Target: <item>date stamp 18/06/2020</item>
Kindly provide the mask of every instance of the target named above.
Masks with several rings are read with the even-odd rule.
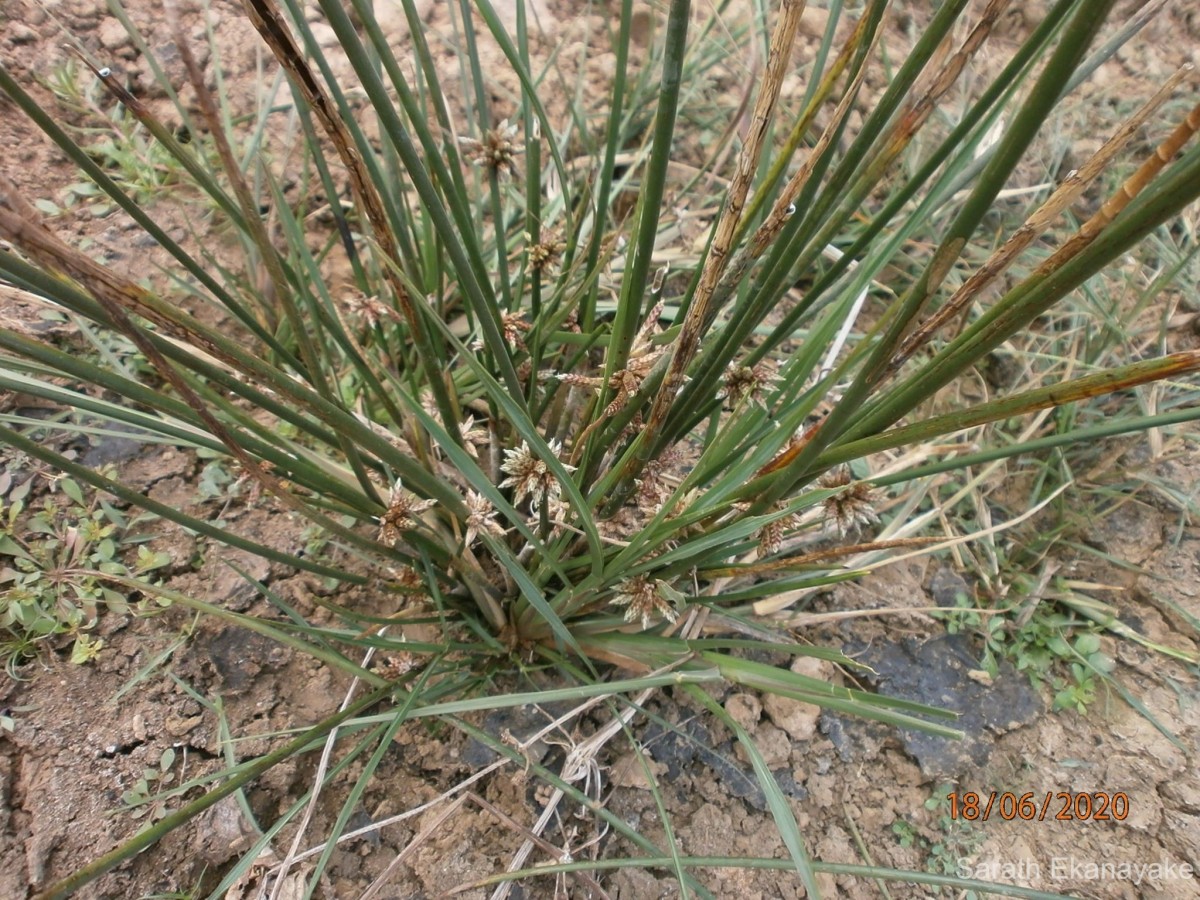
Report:
[[[1021,793],[992,791],[983,793],[969,791],[950,793],[947,797],[951,818],[975,822],[986,822],[994,817],[1004,821],[1114,821],[1124,821],[1130,814],[1130,800],[1124,792],[1097,792],[1083,793],[1047,791],[1043,794],[1032,792]]]
[[[973,861],[965,858],[958,861],[958,876],[991,882],[1030,883],[1041,881],[1120,881],[1136,885],[1195,879],[1197,873],[1195,865],[1168,859],[1142,860],[1107,858],[1101,861],[1069,855],[1054,855],[1045,863],[1034,859]],[[1124,792],[1023,792],[966,792],[954,792],[947,796],[951,818],[980,823],[993,819],[1017,821],[1123,822],[1130,814],[1130,799]]]

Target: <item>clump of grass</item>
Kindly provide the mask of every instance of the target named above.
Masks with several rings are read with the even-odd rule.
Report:
[[[74,356],[15,329],[0,329],[0,384],[74,405],[91,417],[226,459],[260,494],[318,527],[337,552],[318,560],[165,506],[41,446],[17,419],[0,424],[0,439],[78,480],[236,548],[399,599],[385,618],[333,601],[334,623],[317,627],[263,587],[285,615],[279,622],[239,615],[161,588],[164,599],[228,619],[312,654],[369,689],[271,754],[175,789],[211,789],[45,894],[56,897],[96,877],[286,758],[321,745],[364,767],[307,879],[314,890],[397,727],[433,715],[479,738],[571,800],[596,809],[569,772],[548,771],[464,720],[469,711],[561,699],[615,704],[613,736],[639,710],[639,693],[671,685],[705,705],[733,731],[753,764],[794,870],[812,897],[818,885],[793,813],[747,733],[698,686],[721,679],[897,724],[954,733],[915,715],[937,711],[833,685],[748,659],[745,651],[814,654],[766,616],[889,556],[927,546],[920,505],[938,473],[984,467],[1030,449],[1179,424],[1200,415],[1195,406],[1113,418],[1017,444],[973,448],[965,438],[985,426],[1195,371],[1200,354],[1188,352],[1098,368],[1051,384],[1015,382],[997,396],[940,410],[948,389],[1200,195],[1200,149],[1182,150],[1200,115],[1193,112],[1092,219],[1008,287],[999,278],[1113,161],[1131,132],[1183,79],[1177,78],[994,251],[983,227],[989,211],[1073,80],[1137,31],[1131,24],[1088,58],[1113,3],[1060,0],[943,131],[932,113],[989,39],[1004,3],[944,2],[894,69],[881,66],[886,3],[869,1],[840,43],[836,4],[801,98],[781,98],[803,4],[786,0],[747,33],[761,63],[741,130],[697,169],[675,162],[692,78],[715,65],[713,20],[697,26],[687,0],[670,1],[649,66],[631,70],[633,3],[624,1],[613,37],[616,69],[598,130],[583,112],[553,118],[540,98],[551,69],[536,62],[523,5],[511,35],[487,0],[454,8],[463,102],[456,107],[411,3],[412,65],[398,61],[365,0],[319,3],[367,103],[346,94],[299,3],[247,0],[244,9],[292,88],[280,122],[267,104],[240,130],[194,60],[178,22],[175,36],[197,111],[177,110],[193,140],[186,145],[125,86],[119,72],[79,52],[110,96],[171,155],[237,241],[235,254],[181,246],[1,67],[0,87],[173,261],[169,288],[148,290],[64,243],[11,183],[0,180],[0,277],[33,298],[127,337],[153,371],[146,376]],[[486,35],[521,84],[506,120],[492,108],[477,44]],[[557,671],[565,687],[506,696],[488,695],[482,673],[532,667]],[[595,813],[691,890],[704,893],[675,845],[662,848],[601,808]],[[214,893],[219,896],[302,810],[299,804],[274,824]],[[697,221],[708,231],[700,251],[672,243]],[[437,625],[438,639],[414,639],[413,624]],[[863,84],[881,76],[887,84],[867,102]],[[313,240],[316,207],[333,226]],[[865,866],[876,877],[930,878]]]

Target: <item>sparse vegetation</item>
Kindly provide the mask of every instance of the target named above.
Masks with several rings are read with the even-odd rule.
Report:
[[[71,641],[71,661],[82,664],[93,659],[103,646],[103,640],[89,635],[103,608],[122,616],[138,606],[125,591],[113,586],[106,576],[142,577],[171,562],[165,553],[149,549],[135,530],[137,523],[95,493],[67,477],[51,479],[45,487],[49,489],[32,508],[26,504],[38,475],[12,468],[0,477],[0,655],[10,676],[17,677],[20,666],[37,655],[46,642]]]
[[[907,819],[898,819],[892,825],[892,831],[898,843],[905,848],[916,848],[926,854],[926,870],[933,874],[953,876],[961,873],[964,860],[970,859],[983,843],[986,834],[969,821],[952,815],[948,801],[949,796],[955,789],[954,785],[944,784],[937,787],[925,803],[925,810],[936,817],[935,825],[923,830]],[[964,900],[971,900],[982,895],[972,889],[963,893]],[[932,891],[940,895],[942,890],[936,886]]]

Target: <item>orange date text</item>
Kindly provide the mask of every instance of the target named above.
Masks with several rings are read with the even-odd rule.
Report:
[[[983,793],[969,791],[949,793],[950,818],[976,822],[985,822],[992,818],[1004,821],[1124,821],[1130,813],[1129,797],[1123,792],[1066,792],[1024,793],[991,791]]]

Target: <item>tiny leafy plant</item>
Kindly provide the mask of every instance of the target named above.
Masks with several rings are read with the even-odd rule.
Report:
[[[15,674],[21,664],[36,656],[46,643],[66,639],[72,641],[71,662],[81,664],[92,660],[103,648],[103,640],[89,636],[104,609],[118,616],[131,611],[128,591],[110,581],[110,577],[142,578],[172,561],[165,552],[150,550],[134,533],[128,516],[103,499],[101,495],[67,477],[52,479],[47,493],[31,506],[26,503],[39,476],[28,473],[16,479],[11,471],[0,477],[0,622],[0,651],[10,674]]]
[[[882,46],[889,4],[870,0],[853,14],[834,2],[822,38],[802,54],[795,42],[804,4],[787,0],[732,24],[670,0],[645,54],[634,45],[635,4],[622,0],[608,36],[616,61],[602,100],[591,104],[540,46],[523,2],[508,24],[488,0],[448,5],[449,35],[427,35],[415,2],[401,3],[410,25],[406,54],[396,55],[368,0],[319,0],[322,40],[314,33],[314,11],[293,0],[245,0],[244,11],[278,68],[259,108],[233,114],[213,49],[216,79],[198,63],[174,3],[166,6],[181,67],[171,78],[150,55],[166,97],[189,91],[167,122],[112,62],[77,44],[102,117],[131,124],[203,199],[217,243],[171,231],[137,199],[138,181],[117,177],[91,144],[63,127],[15,73],[0,66],[0,89],[161,252],[165,278],[150,286],[79,251],[11,180],[0,179],[0,275],[10,292],[127,338],[145,364],[134,369],[72,354],[22,327],[0,326],[0,386],[78,410],[79,419],[190,449],[212,461],[199,490],[245,485],[245,497],[307,520],[321,558],[162,503],[33,439],[35,421],[5,416],[0,440],[74,479],[221,543],[367,593],[372,607],[326,598],[319,622],[259,585],[281,616],[245,617],[160,586],[159,596],[272,637],[358,680],[367,691],[273,752],[229,769],[221,782],[44,894],[65,896],[288,758],[328,741],[362,772],[306,878],[315,892],[365,786],[402,723],[427,716],[469,733],[594,814],[693,893],[705,894],[688,857],[641,834],[573,786],[576,773],[554,773],[471,724],[476,711],[560,700],[616,703],[613,736],[639,711],[638,692],[670,687],[704,705],[734,734],[752,764],[794,871],[810,897],[820,892],[794,813],[749,735],[702,687],[717,680],[947,736],[955,733],[933,709],[827,683],[759,660],[767,655],[844,657],[797,642],[787,615],[818,591],[933,543],[925,530],[946,511],[930,500],[938,476],[1118,433],[1175,427],[1200,416],[1196,405],[1134,410],[1016,442],[976,445],[984,427],[1195,372],[1200,354],[1188,351],[1015,380],[999,393],[967,400],[958,391],[996,351],[1176,217],[1200,194],[1200,149],[1188,146],[1200,111],[1163,125],[1154,114],[1188,77],[1177,73],[1070,176],[1030,197],[1020,226],[997,242],[988,216],[1071,91],[1145,23],[1110,20],[1113,0],[1060,0],[970,89],[963,81],[991,40],[1005,3],[948,0],[933,10],[901,59]],[[1144,128],[1157,145],[1078,229],[1058,224]],[[721,62],[743,52],[762,66],[736,103],[713,99]],[[212,895],[221,896],[300,810],[295,806],[264,834]],[[515,87],[497,93],[478,53],[483,41],[496,50]],[[131,587],[131,572],[106,571],[98,560],[91,575],[104,591]],[[565,112],[548,109],[549,88],[578,102]],[[782,90],[796,60],[805,66],[800,90]],[[150,48],[117,3],[112,4],[140,48]],[[458,57],[452,74],[437,65],[445,50]],[[492,690],[505,675],[529,690]],[[873,868],[875,877],[923,877]]]
[[[964,597],[959,598],[964,611],[943,613],[949,633],[966,632],[979,635],[983,642],[982,669],[993,677],[997,676],[999,660],[1006,660],[1019,672],[1025,674],[1035,686],[1049,687],[1053,692],[1053,709],[1072,709],[1083,714],[1095,698],[1098,679],[1112,670],[1114,663],[1101,649],[1102,626],[1093,621],[1060,609],[1052,602],[1031,602],[1027,609],[983,614]],[[1021,597],[1019,584],[1013,587],[1013,596]]]
[[[924,804],[925,809],[937,816],[937,836],[928,846],[927,868],[931,872],[948,875],[960,872],[962,860],[970,857],[979,849],[985,838],[984,833],[976,828],[971,821],[952,815],[948,799],[949,795],[956,790],[954,785],[944,784],[939,786]]]
[[[926,857],[925,865],[928,872],[940,875],[953,875],[962,871],[963,861],[970,858],[984,842],[985,834],[966,819],[953,817],[947,798],[957,789],[952,784],[941,784],[924,803],[925,810],[937,817],[934,825],[924,829],[905,818],[895,820],[890,828],[897,843],[903,848],[920,850]],[[966,896],[981,896],[975,892],[967,891]],[[934,888],[934,893],[941,893],[940,888]]]
[[[161,191],[178,185],[181,169],[169,150],[156,140],[123,106],[107,104],[104,91],[84,65],[75,57],[68,57],[43,80],[43,84],[54,96],[62,110],[77,123],[71,132],[82,148],[103,169],[113,174],[132,198],[144,203],[150,201]],[[86,180],[63,186],[57,200],[39,198],[34,205],[49,216],[56,216],[77,206],[83,206],[89,214],[97,218],[108,216],[117,208],[94,181]]]
[[[1038,579],[1021,573],[1005,577],[1007,596],[1002,600],[990,599],[985,610],[961,592],[955,598],[956,609],[936,612],[951,633],[966,632],[980,637],[982,647],[981,669],[993,678],[999,673],[999,661],[1007,660],[1035,686],[1049,688],[1052,698],[1052,708],[1085,714],[1099,696],[1101,688],[1115,688],[1117,693],[1126,693],[1114,680],[1115,662],[1104,638],[1133,641],[1157,653],[1194,666],[1198,661],[1194,653],[1153,642],[1120,619],[1116,608],[1083,592],[1089,585],[1076,583],[1055,574],[1056,564],[1049,564]]]
[[[122,793],[122,801],[129,809],[130,815],[138,819],[146,819],[145,828],[163,818],[168,812],[166,801],[160,794],[174,781],[177,773],[173,770],[177,755],[173,748],[165,748],[155,765],[147,766],[131,788]]]

